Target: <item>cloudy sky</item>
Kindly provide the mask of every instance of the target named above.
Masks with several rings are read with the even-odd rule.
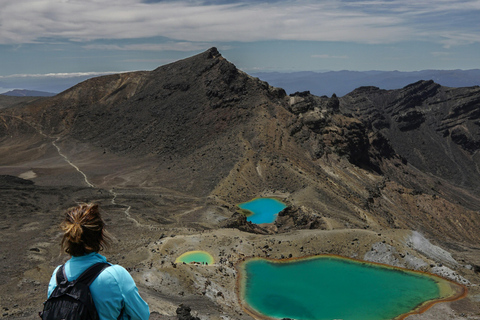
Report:
[[[214,46],[230,61],[246,72],[270,71],[379,70],[480,69],[480,0],[266,0],[186,0],[182,1],[164,0],[0,0],[0,87],[6,87],[18,79],[56,79],[74,76],[137,70],[151,70],[161,65],[193,55]]]

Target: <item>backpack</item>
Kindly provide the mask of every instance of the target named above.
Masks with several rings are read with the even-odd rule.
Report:
[[[49,297],[44,303],[44,309],[39,315],[44,320],[98,320],[99,317],[92,298],[89,286],[104,269],[110,266],[110,264],[101,262],[93,265],[81,274],[76,280],[68,281],[64,270],[65,264],[60,267],[56,274],[57,285]]]

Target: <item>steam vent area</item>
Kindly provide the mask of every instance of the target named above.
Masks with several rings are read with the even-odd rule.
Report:
[[[109,262],[123,266],[132,276],[143,299],[149,304],[152,320],[250,320],[255,319],[342,320],[444,320],[459,319],[480,320],[480,87],[447,88],[427,78],[398,89],[387,90],[370,86],[358,88],[345,95],[315,96],[308,91],[289,93],[240,70],[214,47],[204,52],[148,71],[120,73],[88,79],[52,97],[0,97],[0,319],[34,319],[43,308],[49,281],[55,268],[71,258],[60,249],[64,211],[81,203],[97,203],[112,239],[110,246],[100,252]]]

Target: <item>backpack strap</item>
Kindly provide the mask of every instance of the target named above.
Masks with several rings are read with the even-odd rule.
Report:
[[[63,264],[57,271],[56,275],[56,279],[57,285],[61,284],[61,283],[69,281],[67,279],[67,277],[65,271],[65,264]]]
[[[108,263],[101,262],[95,264],[91,266],[86,270],[77,278],[76,282],[81,282],[89,286],[104,269],[110,266],[112,266]]]
[[[93,265],[88,268],[77,278],[76,282],[81,282],[89,286],[104,269],[111,265],[108,263],[100,262]],[[62,284],[60,283],[68,282],[65,270],[65,263],[57,270],[56,277],[57,285]]]

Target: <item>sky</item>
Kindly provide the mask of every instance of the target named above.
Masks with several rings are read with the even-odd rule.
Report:
[[[204,0],[0,0],[0,90],[23,84],[35,89],[35,84],[49,82],[53,83],[103,74],[140,70],[152,70],[162,65],[194,55],[214,46],[228,60],[247,73],[276,71],[280,72],[342,70],[364,71],[368,70],[399,71],[470,69],[480,69],[480,0],[286,0]]]

